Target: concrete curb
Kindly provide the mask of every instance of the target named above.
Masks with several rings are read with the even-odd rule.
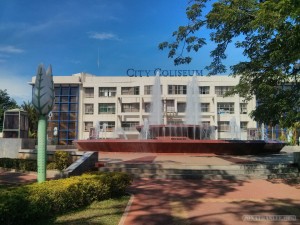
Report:
[[[131,196],[128,202],[123,214],[119,223],[117,224],[120,225],[124,225],[126,219],[130,211],[132,204],[134,200],[134,195],[132,194],[130,194]]]

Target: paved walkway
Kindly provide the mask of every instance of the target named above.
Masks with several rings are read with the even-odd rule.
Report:
[[[1,169],[0,170],[0,185],[12,185],[19,184],[32,183],[37,181],[37,177],[36,173],[24,173],[20,172],[8,171]]]
[[[268,224],[272,225],[285,224],[300,224],[300,185],[287,184],[282,181],[250,180],[179,180],[145,179],[135,179],[129,191],[132,193],[132,201],[128,211],[121,220],[120,225],[170,225],[174,224],[179,225],[197,225],[206,224],[211,225],[244,224]],[[162,154],[156,155],[144,153],[140,154],[100,153],[100,159],[103,161],[135,163],[160,163],[166,165],[176,165],[180,167],[190,165],[233,165],[243,163],[292,163],[291,153],[268,156],[240,156],[188,155]],[[25,174],[0,171],[0,184],[9,183],[15,183],[36,182],[36,174]]]
[[[125,225],[136,225],[193,224],[198,225],[202,224],[215,225],[248,224],[300,224],[300,187],[293,186],[282,183],[274,183],[264,180],[231,181],[225,180],[163,180],[144,179],[140,180],[135,180],[130,190],[133,194],[131,206],[127,215],[124,216],[120,224]],[[262,221],[257,222],[249,221],[258,219]],[[287,217],[277,217],[280,215],[287,215]]]
[[[181,180],[149,179],[135,179],[129,193],[133,194],[128,212],[125,213],[119,225],[155,225],[174,224],[178,225],[205,224],[211,225],[252,224],[300,224],[300,185],[292,184],[288,184],[283,180],[275,180],[271,181],[261,180]],[[140,154],[100,153],[100,157],[102,161],[111,162],[146,164],[162,164],[164,168],[169,166],[180,168],[195,166],[227,166],[239,164],[248,164],[257,163],[261,164],[282,163],[293,163],[292,153],[284,153],[275,155],[261,156],[228,156],[179,154],[156,154],[142,153]]]

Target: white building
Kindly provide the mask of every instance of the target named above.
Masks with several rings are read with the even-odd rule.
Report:
[[[48,130],[48,137],[56,143],[63,144],[71,144],[74,139],[88,139],[90,128],[95,127],[99,124],[101,129],[104,123],[108,125],[105,134],[100,132],[100,138],[108,138],[116,136],[114,132],[117,128],[122,128],[125,132],[128,138],[138,138],[138,133],[135,127],[143,124],[144,119],[149,117],[153,83],[155,77],[103,76],[96,76],[84,73],[67,76],[54,76],[55,90],[55,103],[49,123]],[[217,127],[217,139],[231,139],[230,126],[230,121],[234,120],[241,131],[241,139],[247,139],[247,128],[257,128],[257,123],[249,117],[249,113],[255,108],[256,104],[255,98],[249,102],[245,103],[242,98],[237,95],[224,97],[224,93],[234,86],[238,83],[238,78],[223,76],[198,76],[199,96],[199,102],[201,105],[201,122],[207,124]],[[162,94],[161,98],[163,103],[163,124],[184,124],[187,87],[188,82],[192,80],[192,76],[160,76]],[[34,76],[31,83],[34,83]]]

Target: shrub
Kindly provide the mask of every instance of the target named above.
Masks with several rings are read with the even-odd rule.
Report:
[[[107,199],[113,196],[125,194],[126,188],[130,185],[131,181],[129,175],[122,173],[101,173],[91,173],[65,179],[47,181],[42,183],[38,183],[27,185],[9,190],[0,192],[0,224],[6,225],[19,224],[28,224],[28,222],[51,216],[84,206],[89,204],[96,200],[102,200]]]
[[[64,151],[56,151],[54,154],[54,162],[56,165],[56,169],[60,170],[61,171],[65,169],[69,166],[70,162],[70,156],[68,152]]]
[[[37,171],[37,160],[27,159],[18,159],[4,158],[0,158],[0,167],[11,169],[13,169],[25,171]]]
[[[53,162],[51,162],[47,164],[47,170],[55,170],[56,168],[56,164]]]

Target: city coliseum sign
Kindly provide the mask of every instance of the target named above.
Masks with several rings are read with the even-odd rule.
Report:
[[[131,68],[127,70],[127,76],[132,77],[141,77],[145,76],[147,77],[156,75],[157,72],[161,73],[160,74],[160,76],[171,77],[191,76],[192,76],[195,74],[198,76],[202,76],[202,70],[172,70],[157,68],[153,70],[136,70],[132,68]]]

